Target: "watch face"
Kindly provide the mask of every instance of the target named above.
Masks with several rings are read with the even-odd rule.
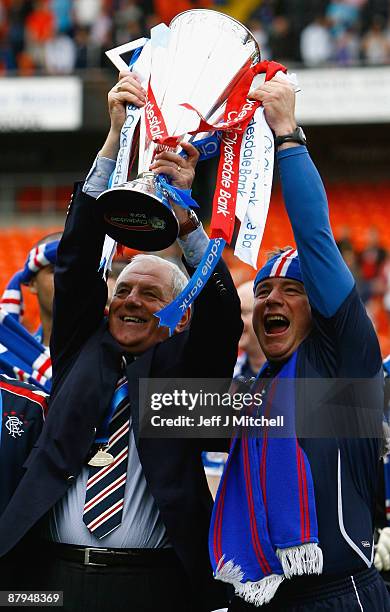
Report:
[[[299,125],[294,130],[294,131],[288,134],[277,136],[275,139],[275,144],[277,147],[280,146],[286,142],[294,142],[299,144],[306,145],[306,137],[303,130]]]
[[[302,128],[303,127],[298,126],[297,129],[297,134],[300,139],[306,143],[306,137],[304,132]]]
[[[189,209],[189,219],[195,224],[200,225],[199,219],[198,218],[194,210],[193,209]]]

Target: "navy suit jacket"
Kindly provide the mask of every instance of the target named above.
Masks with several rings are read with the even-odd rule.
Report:
[[[27,471],[0,520],[0,554],[6,554],[53,506],[66,492],[80,473],[95,437],[95,433],[110,403],[119,373],[123,351],[109,332],[103,313],[107,297],[106,284],[97,272],[105,233],[99,203],[81,191],[81,185],[77,183],[70,205],[63,237],[59,246],[55,276],[54,321],[51,346],[53,365],[53,386],[48,415],[42,435],[25,465]],[[159,509],[171,543],[202,598],[218,606],[221,601],[221,586],[212,577],[208,554],[207,539],[212,502],[201,461],[202,442],[198,440],[138,438],[138,378],[156,377],[231,378],[236,359],[238,341],[242,331],[239,299],[225,264],[221,261],[196,302],[190,328],[152,347],[127,367],[130,402],[138,452],[146,480]]]

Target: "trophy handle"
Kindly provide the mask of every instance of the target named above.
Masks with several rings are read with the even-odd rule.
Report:
[[[106,51],[105,54],[114,65],[119,71],[124,70],[128,70],[128,65],[121,56],[121,54],[127,53],[137,48],[144,46],[148,39],[144,37],[121,45],[112,49]]]

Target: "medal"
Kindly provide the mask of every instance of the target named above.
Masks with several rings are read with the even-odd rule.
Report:
[[[107,452],[102,448],[99,448],[99,449],[95,455],[88,461],[88,465],[95,467],[102,467],[110,465],[114,460],[114,456]]]
[[[93,467],[103,467],[108,466],[113,463],[115,459],[113,455],[106,450],[109,448],[110,432],[110,424],[114,414],[118,407],[124,399],[126,399],[128,392],[127,382],[123,379],[120,386],[118,386],[114,394],[114,397],[106,414],[97,432],[91,454],[94,453],[87,464]]]

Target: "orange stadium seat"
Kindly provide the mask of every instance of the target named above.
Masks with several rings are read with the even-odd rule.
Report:
[[[365,245],[367,228],[374,226],[378,229],[381,243],[390,253],[390,224],[386,223],[390,201],[390,181],[383,181],[375,184],[338,182],[327,186],[331,222],[336,238],[342,226],[349,226],[351,233],[351,240],[357,251],[361,250]],[[1,293],[12,274],[23,266],[27,253],[35,242],[45,234],[61,229],[32,227],[27,229],[13,228],[1,230],[0,251],[0,291]],[[267,222],[258,263],[260,265],[264,262],[267,251],[272,250],[274,246],[294,245],[293,234],[284,208],[280,189],[276,188],[273,193]],[[239,284],[254,277],[256,271],[235,258],[231,249],[226,249],[225,258],[232,271],[235,282]],[[373,314],[383,351],[390,352],[389,328],[388,321],[381,307],[377,305]],[[25,323],[30,330],[37,326],[38,315],[35,301],[26,290],[25,297],[27,316]],[[55,201],[57,209],[65,207],[69,199],[69,189],[60,187],[55,189]],[[26,193],[19,200],[19,210],[28,210],[23,206],[28,201]],[[34,188],[29,189],[30,202],[34,200],[31,192]],[[35,194],[38,200],[42,193],[38,190]]]
[[[29,251],[36,242],[44,236],[53,232],[61,231],[62,227],[39,227],[19,228],[12,228],[2,229],[0,233],[0,296],[9,280],[14,273],[23,267]],[[26,315],[24,323],[30,331],[37,329],[39,319],[36,299],[30,294],[28,290],[23,291]]]

